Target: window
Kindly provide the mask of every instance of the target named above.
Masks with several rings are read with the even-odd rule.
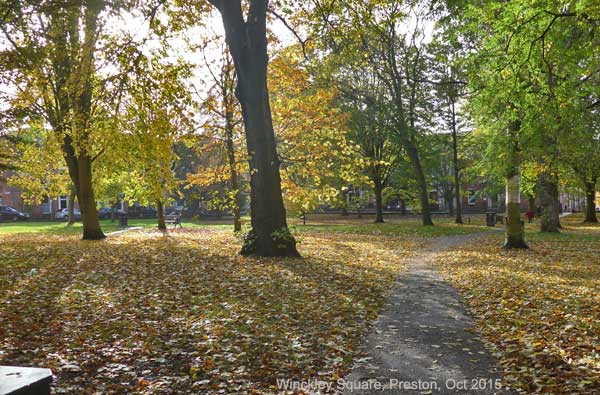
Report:
[[[64,195],[58,197],[58,209],[60,210],[66,208],[68,208],[68,196]]]
[[[45,214],[51,214],[52,212],[52,202],[51,198],[47,198],[45,202],[42,205],[42,213]]]
[[[475,190],[469,189],[467,192],[468,201],[468,205],[475,205],[477,200],[477,195]]]

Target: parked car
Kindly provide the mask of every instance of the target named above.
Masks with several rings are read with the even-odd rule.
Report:
[[[55,219],[62,220],[68,220],[69,218],[69,210],[66,208],[60,210],[55,213]],[[81,220],[81,213],[79,209],[75,208],[73,213],[75,218],[73,219],[77,220]]]
[[[8,206],[0,206],[0,220],[19,221],[27,220],[31,217],[28,213],[24,213],[17,210],[12,207]]]
[[[98,210],[98,215],[99,219],[110,219],[113,208],[107,207],[103,207]],[[115,210],[115,219],[117,219],[118,218],[120,214],[124,214],[126,212],[125,211],[118,209],[120,210]]]

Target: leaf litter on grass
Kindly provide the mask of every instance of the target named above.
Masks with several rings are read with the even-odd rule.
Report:
[[[237,254],[238,242],[229,232],[209,230],[184,230],[165,234],[147,230],[125,234],[98,242],[80,241],[75,236],[17,235],[0,237],[3,248],[0,254],[0,364],[50,367],[57,375],[53,393],[80,394],[258,394],[277,393],[277,378],[334,380],[344,375],[357,351],[361,337],[375,318],[404,262],[421,244],[412,238],[374,235],[303,233],[300,248],[304,259],[285,259],[241,257]]]

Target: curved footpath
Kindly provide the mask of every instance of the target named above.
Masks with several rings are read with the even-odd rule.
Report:
[[[435,238],[426,249],[412,259],[407,270],[400,277],[385,310],[381,313],[363,346],[368,356],[357,360],[351,372],[346,378],[346,385],[342,393],[351,395],[368,394],[382,395],[401,394],[513,394],[515,393],[499,387],[501,375],[494,358],[484,347],[481,341],[471,332],[466,331],[473,323],[462,303],[460,296],[454,288],[442,279],[441,275],[434,269],[433,263],[437,253],[490,233],[486,232],[475,234]]]

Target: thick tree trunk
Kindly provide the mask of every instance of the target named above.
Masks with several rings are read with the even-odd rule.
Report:
[[[83,226],[83,240],[94,240],[103,239],[105,236],[102,230],[99,222],[93,188],[92,175],[92,160],[85,152],[81,152],[77,157],[73,148],[71,136],[65,136],[62,148],[71,180],[76,190],[77,200],[78,200],[81,213],[81,218]]]
[[[528,247],[524,239],[524,229],[521,218],[520,213],[520,171],[518,167],[515,167],[514,173],[509,175],[506,179],[506,236],[504,246],[504,248],[511,249],[519,249],[528,248]]]
[[[79,176],[78,200],[80,208],[83,226],[83,239],[88,240],[95,240],[104,238],[105,236],[101,228],[98,217],[92,182],[92,167],[90,158],[86,155],[82,155],[78,158]]]
[[[421,205],[422,215],[422,225],[429,226],[433,225],[431,215],[427,185],[422,167],[416,146],[411,141],[405,141],[404,145],[412,165],[419,191],[419,198]]]
[[[382,223],[384,222],[383,215],[383,206],[382,189],[383,189],[380,183],[376,182],[374,187],[374,191],[376,204],[376,217],[374,222],[377,223]]]
[[[57,45],[52,63],[56,76],[55,92],[60,111],[53,120],[52,125],[57,133],[63,134],[63,142],[62,149],[72,183],[75,187],[83,224],[83,239],[90,240],[105,238],[99,223],[93,188],[92,167],[93,160],[88,147],[89,143],[88,139],[91,126],[90,116],[91,112],[93,90],[92,81],[95,70],[95,59],[94,54],[96,42],[98,38],[98,19],[105,2],[85,2],[83,25],[80,25],[79,10],[76,4],[72,5],[68,18],[61,14],[51,14],[51,23],[57,28],[58,36],[54,37]],[[65,43],[67,30],[70,38],[70,46]],[[80,43],[80,32],[84,33]]]
[[[243,255],[276,256],[298,256],[295,239],[288,230],[285,207],[283,203],[279,167],[280,162],[277,155],[275,137],[272,122],[267,85],[267,67],[268,63],[266,29],[267,0],[254,0],[250,2],[247,15],[245,19],[240,0],[210,0],[219,10],[222,16],[227,43],[233,58],[238,78],[236,93],[242,108],[251,176],[251,231],[248,235],[241,252]]]
[[[161,230],[165,230],[167,229],[165,221],[164,210],[163,202],[159,199],[160,200],[156,200],[157,212],[157,221],[158,229]]]
[[[560,227],[560,210],[559,193],[558,180],[557,176],[545,171],[538,176],[539,194],[540,203],[542,210],[542,214],[540,224],[540,232],[559,232]]]
[[[84,154],[80,154],[77,161],[78,165],[78,181],[77,196],[80,208],[83,226],[83,239],[88,240],[95,240],[104,238],[105,236],[101,228],[98,217],[92,182],[92,166],[90,158]]]
[[[598,221],[596,211],[595,197],[596,191],[596,179],[591,182],[585,182],[586,198],[586,213],[585,222],[592,223],[597,223]]]
[[[506,200],[506,221],[505,228],[506,230],[504,248],[509,249],[525,249],[529,246],[525,243],[524,223],[521,219],[520,210],[520,164],[521,160],[518,145],[518,135],[520,128],[520,121],[515,121],[510,124],[508,128],[510,141],[509,154],[506,165]]]
[[[76,189],[74,185],[71,185],[71,186],[68,203],[68,225],[72,225],[75,223],[74,206],[76,194]]]

